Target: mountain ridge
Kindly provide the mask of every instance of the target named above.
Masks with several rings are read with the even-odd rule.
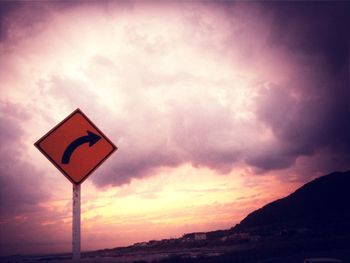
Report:
[[[271,202],[247,215],[242,221],[233,228],[234,231],[242,231],[243,229],[261,227],[271,225],[284,225],[289,224],[297,226],[308,226],[311,224],[350,219],[350,209],[346,209],[350,200],[350,193],[349,189],[350,183],[350,171],[344,172],[334,172],[330,174],[319,177],[305,184],[289,195],[283,198]]]

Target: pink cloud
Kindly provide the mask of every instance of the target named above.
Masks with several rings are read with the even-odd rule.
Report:
[[[12,217],[36,208],[38,203],[49,196],[49,191],[35,192],[31,186],[37,176],[43,179],[38,188],[47,186],[51,179],[45,175],[52,171],[31,144],[76,108],[81,108],[119,147],[119,152],[90,178],[98,187],[117,186],[130,182],[134,178],[150,177],[160,169],[189,163],[196,167],[207,167],[218,174],[227,174],[237,167],[244,166],[259,175],[282,169],[281,179],[295,178],[296,170],[303,180],[309,176],[305,171],[315,174],[337,169],[347,169],[350,150],[349,86],[346,63],[346,54],[343,11],[334,8],[337,19],[329,23],[328,4],[320,5],[318,12],[310,11],[310,6],[302,3],[293,9],[288,3],[289,9],[279,3],[258,4],[254,3],[149,3],[130,2],[126,3],[106,2],[101,4],[90,2],[36,3],[1,3],[3,28],[0,38],[1,125],[1,175],[3,200],[0,208],[8,210],[12,202],[17,204]],[[327,156],[332,156],[332,162],[322,165]],[[22,177],[22,170],[28,171],[27,177]]]

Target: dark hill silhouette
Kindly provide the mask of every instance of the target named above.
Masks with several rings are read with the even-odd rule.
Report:
[[[251,213],[231,230],[238,231],[242,231],[245,229],[259,228],[265,226],[291,225],[300,227],[318,224],[324,224],[332,222],[349,222],[350,216],[350,171],[345,172],[335,172],[325,176],[320,177],[304,185],[293,193],[286,197],[272,202],[257,210]]]
[[[186,233],[183,238],[174,239],[152,240],[148,242],[137,243],[131,246],[84,253],[87,257],[119,257],[123,255],[142,255],[142,259],[147,255],[167,255],[167,258],[155,262],[239,262],[243,263],[264,262],[302,262],[305,257],[334,257],[345,259],[350,259],[350,252],[349,248],[350,240],[350,171],[346,172],[336,172],[316,179],[306,184],[288,196],[270,203],[248,215],[241,223],[230,229],[206,232],[206,238],[195,239],[197,233]]]

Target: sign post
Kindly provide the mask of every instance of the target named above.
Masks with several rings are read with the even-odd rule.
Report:
[[[72,211],[73,209],[72,218],[72,242],[73,260],[79,260],[80,258],[80,254],[81,248],[80,243],[81,237],[80,233],[81,227],[81,222],[80,218],[81,212],[80,206],[81,194],[80,196],[81,190],[81,186],[79,185],[73,184],[73,201],[72,199],[73,204]]]
[[[117,149],[117,148],[88,118],[80,109],[77,109],[52,129],[34,144],[49,160],[52,164],[56,166],[73,185],[72,228],[72,244],[73,260],[80,260],[81,244],[80,240],[81,232],[81,222],[80,218],[81,212],[80,205],[81,183]]]

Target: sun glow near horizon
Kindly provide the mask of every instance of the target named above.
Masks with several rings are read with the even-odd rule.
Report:
[[[282,197],[296,188],[300,183],[293,182],[286,184],[274,179],[274,174],[250,180],[246,170],[242,168],[225,175],[219,175],[207,168],[194,167],[188,163],[175,168],[160,169],[152,176],[140,179],[133,179],[130,183],[117,187],[105,187],[102,191],[94,186],[89,180],[84,183],[82,187],[82,243],[85,250],[128,245],[138,242],[159,239],[180,237],[185,233],[192,232],[211,231],[221,229],[227,229],[233,226],[245,217],[248,213],[270,201]],[[60,219],[42,222],[43,226],[61,224],[62,230],[68,233],[71,226],[71,199],[62,199],[62,195],[57,193],[42,205],[48,209],[48,213],[61,214]],[[266,187],[276,189],[272,192],[266,192]],[[66,242],[66,249],[69,250],[70,243]]]

